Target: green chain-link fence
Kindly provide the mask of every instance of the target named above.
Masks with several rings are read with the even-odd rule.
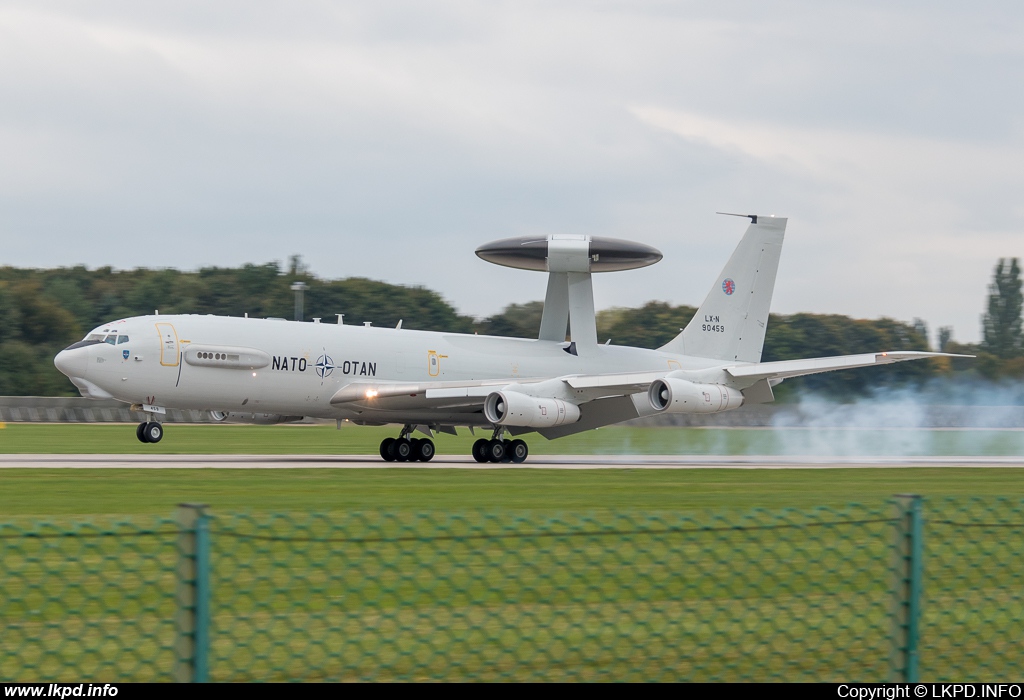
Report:
[[[0,679],[33,681],[510,679],[537,680],[964,680],[1020,677],[1024,631],[1024,564],[1021,560],[1024,502],[1007,500],[928,500],[901,496],[883,505],[692,516],[616,514],[547,516],[496,514],[221,515],[199,507],[181,507],[173,520],[70,526],[41,523],[0,525],[0,620]]]

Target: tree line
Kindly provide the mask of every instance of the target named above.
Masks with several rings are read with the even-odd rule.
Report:
[[[142,269],[119,271],[106,267],[91,270],[81,266],[45,270],[0,267],[0,395],[77,396],[77,389],[51,364],[55,353],[105,321],[155,312],[292,318],[294,299],[291,283],[306,282],[304,317],[334,322],[336,314],[344,313],[346,323],[394,326],[402,319],[403,328],[536,338],[544,305],[541,301],[509,305],[499,314],[480,320],[461,314],[437,293],[421,287],[407,287],[361,278],[322,280],[309,273],[297,256],[286,266],[275,263],[228,268],[207,267],[196,272]],[[920,383],[936,377],[964,374],[996,379],[1024,377],[1024,341],[1021,324],[1021,271],[1017,258],[1000,260],[996,267],[983,320],[984,341],[976,345],[956,343],[949,328],[938,329],[939,350],[979,355],[976,361],[942,359],[818,375],[787,381],[779,393],[780,400],[810,389],[841,398],[864,394],[876,386]],[[931,350],[926,323],[918,319],[908,323],[886,318],[867,320],[834,315],[800,313],[787,315],[771,314],[762,359],[768,361],[889,350]],[[614,308],[598,312],[597,325],[600,342],[651,348],[666,344],[695,315],[696,307],[652,301],[639,308]]]

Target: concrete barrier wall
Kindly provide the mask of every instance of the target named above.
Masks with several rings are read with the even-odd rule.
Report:
[[[68,422],[77,423],[122,422],[138,423],[146,420],[146,413],[131,411],[128,404],[112,400],[94,400],[82,398],[56,397],[0,397],[0,421],[9,422]],[[166,416],[161,418],[161,422],[211,423],[210,413],[206,411],[169,409]]]
[[[856,404],[817,404],[762,404],[714,415],[660,415],[634,420],[628,424],[641,426],[712,427],[852,427],[875,428],[1024,428],[1024,406],[895,405],[883,405],[875,410]],[[70,422],[81,423],[120,422],[133,423],[145,420],[145,413],[129,411],[127,404],[112,400],[100,401],[81,398],[49,397],[0,397],[0,422]],[[213,423],[208,411],[168,409],[164,422]]]

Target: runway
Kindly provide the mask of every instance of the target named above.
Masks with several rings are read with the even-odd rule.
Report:
[[[114,454],[0,454],[0,469],[29,468],[102,469],[465,469],[470,470],[533,469],[581,470],[604,469],[795,469],[968,467],[981,468],[1024,468],[1024,456],[846,456],[710,455],[535,455],[522,464],[478,464],[468,455],[438,455],[430,462],[385,463],[376,455],[136,455]]]

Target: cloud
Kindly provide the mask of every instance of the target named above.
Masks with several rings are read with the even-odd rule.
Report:
[[[932,3],[580,2],[312,2],[138,3],[108,0],[99,2],[7,2],[0,12],[0,153],[0,229],[8,265],[195,266],[273,260],[302,252],[318,274],[334,277],[357,274],[438,289],[465,312],[484,314],[543,295],[543,276],[494,268],[475,259],[471,251],[487,239],[557,231],[634,238],[663,248],[665,262],[643,271],[601,276],[595,288],[599,305],[634,305],[652,299],[699,303],[741,233],[736,221],[714,216],[716,210],[760,211],[792,217],[776,297],[776,309],[927,318],[933,326],[954,324],[959,339],[973,339],[994,259],[1020,253],[1023,95],[1012,88],[1024,65],[1019,37],[1024,13],[1012,2],[970,8]]]

